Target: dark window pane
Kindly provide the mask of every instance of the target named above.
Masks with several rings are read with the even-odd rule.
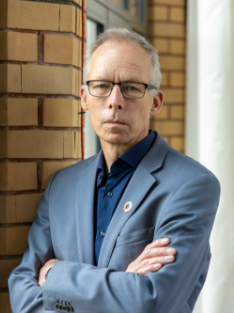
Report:
[[[124,0],[123,3],[123,5],[124,9],[129,10],[129,0]]]

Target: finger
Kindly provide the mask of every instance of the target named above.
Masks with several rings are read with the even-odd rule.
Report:
[[[171,247],[162,247],[160,248],[155,248],[145,249],[142,254],[143,258],[156,257],[160,256],[175,255],[177,250]]]
[[[42,288],[43,286],[45,282],[46,281],[42,278],[40,278],[38,282],[38,283]]]
[[[173,255],[169,255],[167,256],[152,258],[145,259],[139,264],[140,268],[143,267],[144,267],[154,264],[159,264],[164,265],[174,262],[175,258]]]
[[[127,271],[130,272],[135,272],[135,273],[142,269],[147,267],[150,266],[155,265],[157,266],[158,264],[163,265],[165,265],[174,262],[175,258],[173,255],[170,255],[166,256],[153,258],[143,259],[141,262],[137,263],[131,263],[128,268]]]
[[[138,272],[139,274],[144,275],[148,273],[155,272],[159,271],[162,267],[162,265],[160,264],[152,264],[154,265],[150,265],[146,267],[139,269]]]
[[[168,255],[166,256],[158,257],[154,258],[154,257],[142,260],[140,263],[131,264],[129,267],[130,271],[132,271],[135,273],[139,271],[140,269],[151,265],[158,264],[165,265],[174,262],[175,258],[174,255]]]
[[[132,262],[134,265],[138,264],[143,261],[142,260],[153,257],[165,256],[170,255],[174,255],[176,254],[176,250],[173,248],[169,247],[151,248],[146,247],[144,251],[142,253],[137,259]]]
[[[42,288],[45,282],[45,277],[44,270],[40,270],[38,283]]]
[[[51,259],[47,261],[44,265],[45,265],[48,264],[46,265],[53,264],[54,264],[60,260],[57,259]]]
[[[158,239],[154,241],[146,246],[148,248],[158,247],[162,247],[167,246],[170,242],[169,238],[162,238]]]
[[[144,250],[142,254],[136,259],[137,261],[139,257],[140,260],[142,260],[144,256],[144,252],[147,251],[148,251],[148,249],[159,247],[163,247],[167,246],[170,242],[169,238],[160,238],[162,239],[158,239],[147,245]],[[146,253],[147,255],[147,252]]]

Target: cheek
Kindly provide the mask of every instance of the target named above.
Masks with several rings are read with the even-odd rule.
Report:
[[[150,108],[145,106],[141,106],[141,107],[138,111],[138,118],[141,123],[144,123],[149,120],[150,116]]]
[[[100,127],[101,122],[104,117],[105,112],[104,108],[100,105],[97,105],[93,104],[95,105],[90,105],[89,110],[89,118],[92,126],[95,127]]]
[[[136,127],[141,131],[145,129],[149,129],[150,117],[150,109],[145,107],[140,107],[142,108],[138,110],[138,113],[135,117],[137,124],[136,122]]]

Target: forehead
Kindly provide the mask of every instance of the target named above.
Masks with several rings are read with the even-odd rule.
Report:
[[[103,44],[95,50],[91,57],[90,64],[89,79],[106,79],[116,81],[116,82],[120,81],[135,80],[133,81],[149,82],[149,78],[150,60],[148,53],[142,48],[138,44],[132,43],[131,44],[123,42],[114,42],[110,41]]]

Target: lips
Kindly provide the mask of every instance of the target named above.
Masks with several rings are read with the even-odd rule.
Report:
[[[113,124],[119,124],[122,125],[120,124],[125,125],[125,123],[119,120],[113,119],[111,120],[109,120],[104,123]]]

